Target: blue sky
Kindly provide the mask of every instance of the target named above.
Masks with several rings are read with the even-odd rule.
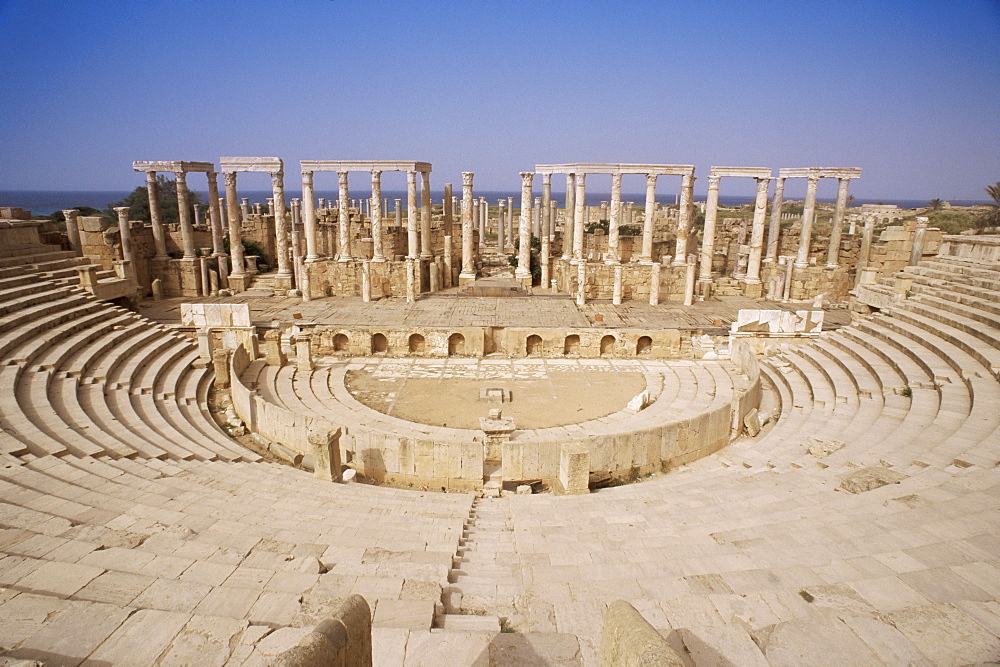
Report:
[[[1000,180],[1000,1],[948,2],[567,2],[539,0],[524,3],[312,0],[272,2],[0,0],[0,27],[5,41],[0,57],[0,189],[129,189],[144,182],[131,168],[132,159],[218,160],[221,155],[273,155],[285,159],[288,185],[296,184],[300,159],[407,159],[433,162],[433,183],[461,182],[460,171],[475,171],[477,189],[518,189],[518,172],[549,162],[653,162],[697,165],[701,193],[709,166],[861,166],[865,174],[850,187],[856,197],[984,199],[983,186]],[[751,193],[750,179],[726,179],[723,194]],[[247,184],[264,190],[269,182],[263,177]],[[638,176],[625,190],[642,191]]]

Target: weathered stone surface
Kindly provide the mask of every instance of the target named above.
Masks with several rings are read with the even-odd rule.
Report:
[[[904,474],[881,466],[872,466],[857,470],[843,477],[839,487],[851,493],[860,493],[872,490],[890,484],[897,484],[908,476]]]
[[[810,436],[805,443],[809,454],[817,458],[825,458],[834,452],[844,448],[846,443],[833,439],[824,439]]]

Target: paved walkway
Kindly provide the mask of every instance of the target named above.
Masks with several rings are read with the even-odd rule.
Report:
[[[157,322],[174,323],[180,321],[180,303],[250,303],[252,321],[260,325],[268,325],[272,319],[291,321],[297,314],[305,321],[346,326],[482,327],[589,327],[701,330],[719,335],[726,332],[740,309],[778,309],[792,311],[811,308],[811,303],[784,303],[725,296],[716,301],[698,302],[688,308],[677,302],[666,302],[654,307],[639,301],[630,301],[616,306],[609,301],[593,300],[580,308],[570,296],[563,294],[537,294],[532,296],[490,297],[459,296],[455,288],[432,294],[424,294],[412,305],[401,298],[388,298],[366,303],[359,297],[330,297],[304,302],[299,298],[274,296],[270,291],[250,290],[233,297],[172,298],[157,302],[149,301],[140,305],[140,314]],[[835,328],[848,324],[850,319],[847,310],[827,310],[824,328]]]

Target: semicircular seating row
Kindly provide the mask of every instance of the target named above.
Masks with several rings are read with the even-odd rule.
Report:
[[[626,598],[694,664],[963,664],[1000,660],[1000,301],[1000,266],[940,257],[905,271],[913,278],[912,297],[895,306],[801,345],[784,344],[760,362],[762,375],[780,398],[780,419],[756,438],[741,438],[725,449],[647,482],[566,498],[516,496],[478,501],[480,515],[502,517],[494,524],[470,528],[486,544],[498,539],[517,546],[497,549],[514,557],[501,559],[471,543],[450,576],[456,592],[506,591],[491,604],[510,613],[512,624],[530,630],[552,627],[578,636],[585,654],[596,660],[604,604]],[[896,482],[854,494],[840,487],[845,478],[866,468],[892,472]]]
[[[0,450],[0,654],[61,664],[91,660],[114,664],[264,663],[312,629],[334,598],[358,592],[368,600],[380,631],[419,628],[429,634],[472,500],[468,495],[420,493],[358,485],[333,485],[282,465],[266,462],[221,432],[206,408],[211,370],[191,366],[198,353],[192,341],[128,311],[97,300],[65,281],[75,275],[69,255],[40,246],[32,253],[0,260]]]

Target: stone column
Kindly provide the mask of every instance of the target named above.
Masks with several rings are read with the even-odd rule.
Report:
[[[575,193],[573,223],[573,256],[575,261],[580,262],[584,262],[583,252],[584,250],[584,231],[586,211],[585,196],[585,181],[586,173],[576,174],[575,185]]]
[[[447,182],[444,186],[443,209],[443,236],[452,236],[453,214],[452,200],[453,194],[453,185]]]
[[[431,259],[433,255],[431,244],[431,220],[430,185],[430,172],[425,171],[421,173],[421,211],[420,230],[421,248],[420,257],[423,259]]]
[[[416,174],[415,170],[406,172],[407,182],[407,259],[412,260],[416,259],[419,254],[419,228],[417,203]]]
[[[194,241],[191,217],[191,210],[189,200],[189,194],[186,182],[186,172],[176,172],[176,185],[180,223],[182,237],[183,255],[183,259],[193,259],[195,255]]]
[[[122,258],[134,269],[135,265],[130,226],[128,218],[129,207],[115,207],[114,209],[117,214],[121,240],[122,250]]]
[[[574,236],[575,189],[575,174],[566,174],[566,186],[564,206],[564,222],[561,242],[562,248],[562,260],[569,260],[573,258]]]
[[[200,206],[197,204],[192,204],[193,218],[193,224],[196,228],[202,225]]]
[[[303,223],[306,247],[305,262],[315,262],[319,256],[317,250],[317,225],[313,184],[313,172],[302,172],[302,183]]]
[[[767,209],[767,194],[770,178],[758,178],[754,215],[752,223],[747,273],[745,282],[749,284],[761,284],[760,273],[765,222]]]
[[[241,221],[241,225],[247,221],[250,214],[250,206],[248,198],[241,198],[240,203]]]
[[[219,204],[219,196],[217,178],[217,173],[213,171],[207,173],[208,193],[209,218],[213,244],[213,256],[220,257],[224,255],[224,235],[221,216],[221,208]]]
[[[701,249],[699,283],[701,285],[709,285],[712,281],[712,266],[714,251],[715,229],[717,217],[720,175],[709,175],[708,180],[708,189],[704,228],[704,236]]]
[[[154,259],[167,259],[164,229],[162,223],[161,208],[159,195],[159,191],[157,185],[157,172],[153,171],[146,172],[147,188],[153,236],[154,237],[155,255]]]
[[[696,257],[693,252],[686,259],[685,283],[684,306],[691,306],[693,302],[696,280],[696,272],[697,266]]]
[[[586,301],[586,270],[587,264],[583,261],[579,261],[577,264],[577,278],[578,288],[576,298],[576,304],[580,306],[585,305]]]
[[[505,233],[506,211],[505,206],[506,202],[503,198],[498,201],[497,241],[498,252],[502,254],[505,250]]]
[[[223,237],[222,245],[220,245],[220,254],[216,255],[217,259],[219,275],[219,282],[224,288],[228,286],[228,281],[229,271],[228,264],[229,256],[225,254],[224,245],[224,240],[228,232],[229,226],[228,217],[226,213],[226,199],[219,197],[217,201],[219,224],[222,231]]]
[[[513,206],[514,202],[514,197],[507,197],[507,217],[506,234],[505,247],[513,251],[514,225],[514,210]]]
[[[482,246],[485,234],[485,230],[482,218],[481,207],[482,202],[479,197],[472,202],[472,209],[473,227],[478,230],[479,242],[478,246]]]
[[[930,218],[924,217],[916,217],[916,227],[914,233],[908,265],[912,266],[919,264],[923,254],[923,249],[925,241],[926,232]]]
[[[377,170],[372,170],[371,174],[372,184],[371,188],[372,192],[371,199],[371,231],[373,243],[373,252],[372,261],[377,262],[384,262],[383,250],[382,227],[382,219],[383,215],[381,197],[381,171]]]
[[[82,247],[78,219],[79,211],[75,209],[62,210],[64,215],[69,243],[72,249],[78,256],[82,254]]]
[[[241,219],[236,187],[237,172],[224,172],[227,206],[227,216],[229,232],[231,267],[230,277],[242,279],[245,275],[245,262],[241,236]]]
[[[807,181],[807,187],[804,205],[800,238],[795,264],[796,267],[803,268],[809,266],[809,260],[811,237],[811,231],[814,220],[815,212],[816,191],[819,177],[814,175],[809,175]]]
[[[862,240],[860,251],[856,266],[855,288],[861,282],[862,270],[870,265],[870,259],[871,247],[873,236],[875,216],[870,214],[865,214],[863,218],[864,222]]]
[[[778,255],[782,204],[783,202],[783,193],[785,178],[780,177],[775,180],[775,190],[772,198],[767,240],[767,249],[764,261],[768,263],[776,262]]]
[[[291,201],[291,237],[292,259],[295,287],[301,289],[301,275],[300,271],[301,249],[299,236],[300,218],[300,200],[294,197]]]
[[[443,277],[442,288],[448,288],[452,286],[453,277],[452,236],[444,236],[443,261]]]
[[[338,239],[339,261],[345,262],[353,259],[351,255],[351,240],[350,207],[349,188],[348,184],[349,176],[348,172],[338,172],[339,191],[338,210]]]
[[[621,305],[622,301],[622,290],[623,268],[619,262],[613,266],[613,296],[612,301],[613,305]]]
[[[551,230],[553,222],[551,207],[551,174],[542,174],[542,192],[543,190],[541,217],[541,286],[546,289],[550,287],[550,269],[549,265],[550,259]]]
[[[672,263],[673,266],[684,266],[687,262],[688,246],[688,240],[691,228],[691,216],[693,200],[693,189],[695,177],[684,174],[682,178],[682,182],[680,194],[674,259]]]
[[[397,230],[402,230],[402,203],[401,199],[394,199],[395,213],[395,226]]]
[[[605,264],[620,264],[619,233],[622,216],[621,186],[622,180],[622,174],[616,173],[612,175],[611,196],[611,204],[609,220],[609,230],[607,243],[608,247],[608,251],[605,260]]]
[[[643,232],[641,254],[639,259],[640,263],[648,263],[652,262],[652,256],[654,225],[654,221],[656,213],[656,202],[655,195],[656,185],[658,174],[646,174],[646,193]]]
[[[275,223],[277,273],[276,277],[282,289],[290,288],[292,273],[289,261],[289,234],[286,217],[285,195],[283,181],[283,171],[271,172],[273,203],[272,212]]]
[[[531,287],[530,254],[531,229],[532,195],[532,184],[534,176],[534,172],[521,172],[522,183],[521,204],[519,224],[519,234],[518,265],[515,271],[515,277],[526,287]]]
[[[847,206],[849,178],[840,177],[838,185],[838,192],[836,202],[828,251],[827,268],[833,268],[839,266],[839,254],[840,250],[843,221]]]
[[[531,230],[532,236],[541,237],[541,197],[535,197],[532,213],[532,217]]]
[[[558,206],[558,202],[555,200],[551,200],[549,204],[550,211],[549,212],[549,234],[550,244],[555,238],[555,223],[557,218]]]
[[[476,276],[473,258],[473,186],[474,172],[462,172],[463,190],[463,196],[461,202],[462,246],[462,268],[459,278],[459,285],[465,285],[475,281]]]

